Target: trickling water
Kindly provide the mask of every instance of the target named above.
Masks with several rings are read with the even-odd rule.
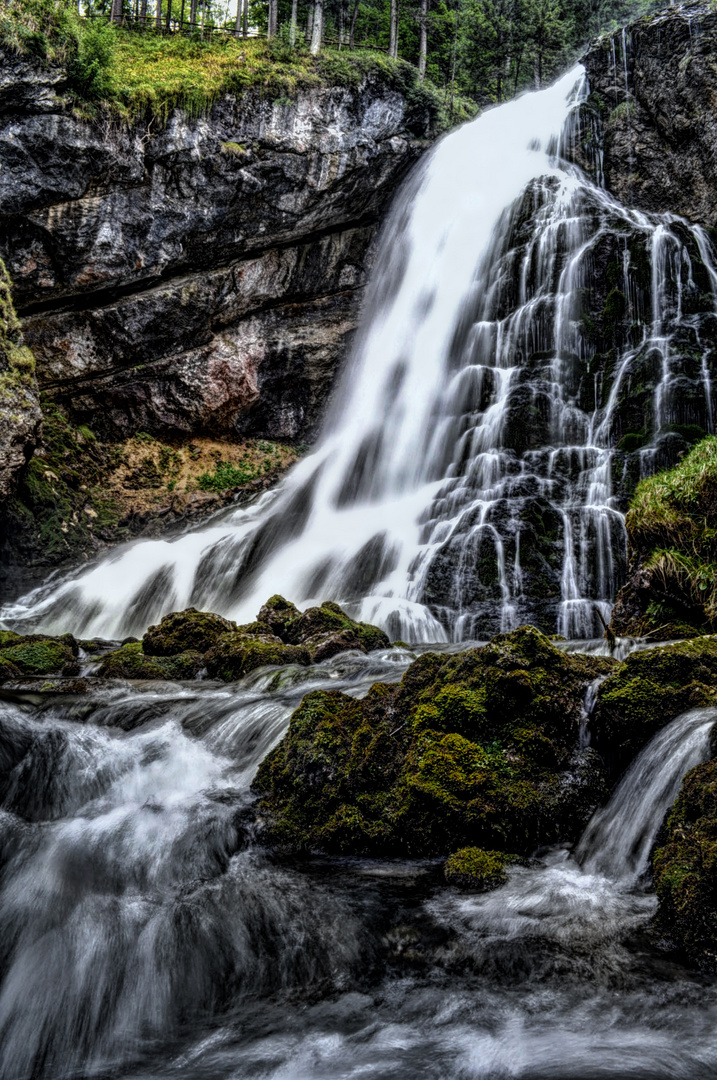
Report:
[[[599,634],[625,572],[624,499],[637,479],[674,459],[685,443],[674,429],[690,424],[712,430],[711,360],[717,292],[711,247],[704,231],[668,216],[656,218],[625,208],[567,160],[587,141],[598,184],[601,180],[595,115],[585,113],[585,77],[578,67],[551,88],[493,109],[443,139],[402,189],[384,232],[356,349],[325,433],[315,453],[299,464],[276,492],[177,540],[142,542],[104,558],[97,566],[5,608],[5,619],[111,637],[140,632],[164,612],[192,604],[246,620],[277,590],[299,604],[332,598],[405,640],[424,641],[484,637],[527,621],[570,638]],[[627,77],[627,41],[622,40],[623,74]]]
[[[683,714],[661,731],[637,757],[620,783],[609,804],[597,813],[589,824],[576,852],[576,856],[586,872],[602,874],[618,881],[632,883],[646,870],[649,853],[663,815],[676,798],[682,778],[688,770],[709,756],[711,733],[717,718],[717,708],[700,708]]]

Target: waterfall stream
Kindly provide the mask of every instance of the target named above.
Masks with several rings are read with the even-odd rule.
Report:
[[[248,789],[257,764],[283,734],[290,714],[306,691],[323,686],[362,696],[376,680],[397,681],[414,656],[394,649],[365,656],[347,653],[315,667],[259,671],[238,685],[193,684],[100,685],[79,696],[6,692],[0,706],[0,924],[3,928],[0,962],[0,1079],[69,1080],[118,1076],[227,1080],[240,1076],[287,1080],[371,1076],[393,1080],[483,1077],[708,1077],[717,1069],[717,989],[653,956],[638,936],[654,911],[655,898],[638,885],[650,845],[684,771],[709,754],[709,734],[717,709],[696,710],[674,720],[641,753],[607,805],[587,828],[575,859],[560,849],[511,871],[507,885],[487,895],[464,897],[440,885],[440,863],[335,859],[293,863],[267,854],[253,839]]]
[[[600,186],[599,123],[587,110],[584,72],[577,67],[552,87],[486,112],[443,139],[403,186],[384,231],[354,352],[318,447],[279,486],[248,509],[230,512],[176,540],[135,543],[66,580],[52,583],[1,611],[8,622],[113,637],[139,633],[169,610],[192,605],[249,621],[267,596],[279,592],[299,604],[333,599],[405,641],[482,639],[526,622],[573,639],[600,634],[625,571],[624,501],[637,480],[678,457],[686,430],[712,431],[711,371],[715,325],[717,271],[706,233],[671,216],[653,217],[622,206]],[[580,157],[597,182],[575,163]]]

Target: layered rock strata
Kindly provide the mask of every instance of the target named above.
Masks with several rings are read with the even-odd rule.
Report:
[[[0,254],[8,264],[28,346],[35,352],[40,387],[79,422],[91,420],[105,437],[123,437],[139,429],[157,433],[255,434],[275,438],[311,438],[354,328],[378,222],[391,193],[424,147],[406,128],[406,101],[400,93],[366,79],[360,89],[324,88],[298,91],[295,100],[269,101],[256,93],[220,99],[207,115],[193,119],[176,110],[163,129],[144,121],[132,127],[78,119],[61,96],[62,77],[10,56],[0,89]]]

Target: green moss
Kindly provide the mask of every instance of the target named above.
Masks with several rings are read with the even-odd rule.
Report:
[[[35,638],[31,636],[8,646],[0,650],[0,657],[8,661],[23,675],[36,676],[58,673],[74,660],[72,650],[64,641],[48,638]]]
[[[654,878],[658,900],[657,929],[698,966],[711,973],[717,972],[717,761],[713,760],[695,767],[684,778],[679,796],[668,816],[652,859]]]
[[[311,661],[307,649],[285,644],[278,639],[273,640],[236,633],[221,636],[216,645],[205,654],[206,666],[210,677],[224,681],[234,681],[261,667],[295,664],[306,665]]]
[[[168,657],[147,656],[143,651],[142,642],[127,644],[105,656],[98,672],[99,677],[136,680],[190,680],[195,678],[204,665],[204,657],[201,652],[188,650]]]
[[[642,569],[639,594],[628,588],[620,598],[615,617],[617,632],[632,634],[657,634],[662,638],[687,626],[700,633],[717,627],[717,437],[710,436],[703,439],[673,468],[641,482],[637,486],[626,520],[631,558]],[[685,430],[681,436],[687,438],[698,433]]]
[[[167,657],[190,651],[205,652],[214,646],[222,636],[232,632],[236,629],[236,624],[212,613],[198,611],[194,608],[189,608],[183,611],[171,613],[163,617],[160,623],[149,627],[143,638],[142,647],[145,655]]]
[[[448,884],[456,886],[463,891],[480,892],[491,890],[501,886],[507,881],[506,866],[506,857],[502,852],[488,851],[474,847],[467,847],[453,853],[447,860],[444,867],[444,875]]]
[[[618,449],[626,453],[631,453],[643,447],[649,438],[647,434],[644,432],[631,432],[627,433],[623,436],[618,444]]]
[[[19,668],[14,665],[11,660],[0,654],[0,683],[3,683],[11,679],[16,678],[21,676],[21,672]]]
[[[462,845],[530,852],[537,843],[577,836],[604,789],[596,757],[589,752],[578,762],[575,758],[583,695],[590,681],[615,667],[610,660],[564,655],[534,628],[526,627],[455,657],[425,653],[410,666],[399,686],[376,684],[361,702],[339,694],[309,694],[292,717],[286,738],[261,765],[255,783],[271,840],[296,849],[434,855]],[[566,768],[583,778],[580,794],[567,788],[561,777]]]
[[[595,745],[610,763],[614,772],[620,773],[640,750],[656,733],[676,716],[690,708],[708,704],[717,704],[717,637],[700,637],[692,640],[632,653],[601,685],[598,695],[598,706],[593,722]]]

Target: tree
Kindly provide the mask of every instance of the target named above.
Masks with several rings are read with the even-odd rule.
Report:
[[[311,35],[310,51],[312,55],[317,55],[322,45],[323,37],[324,5],[324,0],[315,0],[313,7],[313,19]]]
[[[389,39],[389,57],[397,60],[398,54],[398,35],[399,13],[399,0],[390,0],[390,16]]]
[[[419,20],[420,37],[418,67],[419,82],[423,83],[425,79],[427,56],[427,28],[428,6],[428,0],[421,0]]]
[[[527,31],[533,57],[535,86],[539,89],[543,86],[545,78],[553,74],[554,61],[566,48],[568,33],[568,25],[566,20],[562,18],[557,0],[527,0]]]
[[[278,19],[278,0],[269,0],[268,13],[267,38],[271,39],[276,36]]]

